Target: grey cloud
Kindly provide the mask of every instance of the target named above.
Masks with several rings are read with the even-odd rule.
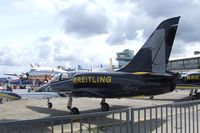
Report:
[[[102,9],[98,9],[94,11],[91,11],[87,9],[88,4],[83,4],[79,5],[74,5],[70,7],[66,10],[64,11],[65,19],[66,19],[63,26],[65,33],[67,33],[75,35],[79,37],[89,37],[95,35],[104,34],[102,33],[107,33],[108,25],[108,21],[104,10]]]
[[[56,64],[63,64],[61,65],[65,64],[63,65],[68,64],[70,64],[70,66],[75,66],[79,64],[85,65],[87,63],[83,62],[85,61],[81,59],[80,55],[76,54],[78,55],[75,55],[72,53],[68,54],[62,55],[61,54],[57,54],[53,55],[53,59]]]
[[[38,62],[42,62],[42,64],[49,63],[46,65],[69,65],[76,64],[82,60],[79,60],[79,56],[76,55],[76,56],[68,49],[68,45],[70,44],[66,44],[66,42],[62,40],[48,39],[44,41],[42,41],[40,37],[39,39],[36,40],[41,40],[41,41],[36,41],[35,45],[37,56],[36,54],[36,59]]]
[[[38,39],[40,42],[50,41],[52,37],[50,36],[45,36]]]
[[[17,57],[14,52],[15,51],[12,51],[11,47],[7,46],[8,45],[4,45],[0,47],[0,56],[1,54],[0,59],[0,65],[7,66],[16,66],[18,64],[17,61]]]
[[[150,18],[150,17],[144,15],[143,17],[143,15],[139,16],[137,16],[133,14],[134,15],[129,16],[129,17],[127,20],[125,29],[126,27],[126,38],[127,40],[131,40],[135,39],[136,35],[137,36],[136,32],[139,30],[143,30],[143,36],[145,39],[149,37],[152,32],[153,32],[156,27],[160,22],[160,20]]]
[[[177,33],[176,39],[184,41],[185,43],[196,42],[200,42],[200,28],[198,23],[200,20],[200,15],[198,14],[200,11],[200,2],[198,1],[177,0],[177,1],[170,0],[166,1],[154,0],[156,1],[136,0],[130,0],[130,4],[131,3],[137,4],[136,5],[139,10],[136,12],[134,8],[131,12],[130,10],[130,16],[125,20],[117,20],[122,22],[119,22],[110,29],[110,34],[107,40],[108,44],[113,45],[126,43],[126,40],[131,40],[135,39],[137,30],[144,30],[143,35],[144,38],[147,39],[159,23],[164,20],[168,18],[177,16],[181,16],[181,18],[179,26]]]
[[[128,17],[127,20],[118,20],[117,24],[114,27],[111,31],[110,35],[107,39],[108,44],[113,45],[121,45],[125,43],[127,39],[128,40],[131,40],[136,39],[137,33],[138,30],[142,30],[144,29],[143,35],[145,38],[149,36],[153,31],[153,28],[155,28],[155,24],[152,19],[146,16],[136,16],[133,14]],[[156,21],[155,19],[154,21]]]
[[[59,62],[76,62],[80,61],[76,56],[72,54],[68,55],[62,55],[58,54],[54,56],[54,61]]]
[[[175,58],[182,57],[185,55],[183,55],[186,50],[186,47],[183,46],[185,46],[185,42],[178,40],[176,40],[173,45],[172,52],[171,51],[171,56],[169,57]]]
[[[200,20],[199,11],[200,13],[200,2],[198,1],[190,0],[192,1],[184,0],[179,0],[173,1],[175,0],[162,1],[158,0],[150,1],[143,0],[139,0],[135,1],[131,1],[138,4],[137,5],[142,9],[143,9],[146,14],[154,19],[159,18],[167,18],[177,16],[181,16],[180,25],[179,24],[178,34],[182,34],[178,38],[187,42],[200,42],[200,37],[199,39],[200,32],[200,28],[198,23]]]
[[[125,36],[123,36],[123,32],[117,31],[115,31],[115,32],[111,34],[112,35],[107,38],[107,42],[112,45],[120,45],[125,43]]]
[[[111,27],[111,32],[109,37],[107,38],[107,42],[112,45],[119,45],[124,43],[125,41],[126,36],[125,31],[125,22],[120,20],[118,20],[116,26],[115,25],[112,29]]]
[[[29,55],[33,56],[31,55],[31,51],[26,47],[17,47],[16,49],[15,44],[4,44],[6,45],[1,45],[0,48],[0,65],[5,66],[19,66],[23,64],[23,65],[28,63]]]
[[[54,53],[58,53],[63,49],[67,49],[69,44],[67,44],[62,40],[57,40],[53,42],[54,48]]]
[[[13,59],[12,61],[10,57],[0,57],[0,65],[7,66],[16,66],[16,63]]]
[[[132,1],[134,3],[135,3],[149,15],[153,17],[152,18],[168,16],[175,15],[181,15],[176,13],[180,12],[183,8],[185,8],[192,3],[190,2],[192,1],[184,0],[175,0],[177,1],[171,0],[164,1],[156,0],[152,1],[140,0],[129,0]]]
[[[52,46],[47,43],[44,43],[40,44],[36,44],[36,48],[38,53],[38,55],[37,55],[39,59],[47,59],[51,57],[53,49]]]

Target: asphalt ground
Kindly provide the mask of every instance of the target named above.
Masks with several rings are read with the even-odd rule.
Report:
[[[47,104],[47,100],[45,99],[36,100],[38,99],[21,100],[11,101],[5,102],[2,104],[0,104],[0,122],[6,121],[21,120],[25,120],[41,118],[49,117],[54,116],[70,115],[70,113],[67,109],[67,106],[68,98],[52,98],[51,101],[53,103],[53,107],[52,109],[48,109]],[[110,106],[110,110],[117,110],[124,109],[132,107],[140,107],[156,105],[167,104],[177,102],[187,101],[191,99],[191,97],[189,97],[189,90],[180,90],[161,95],[156,96],[155,95],[153,100],[148,97],[124,98],[118,99],[106,99],[106,101]],[[83,113],[101,112],[100,107],[100,105],[101,99],[97,98],[73,98],[73,107],[78,107],[80,111],[80,113],[85,114]]]

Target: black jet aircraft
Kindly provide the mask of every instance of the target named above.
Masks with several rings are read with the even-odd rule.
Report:
[[[186,73],[182,73],[182,75],[178,81],[177,84],[176,89],[188,89],[190,90],[190,94],[188,95],[192,96],[192,99],[200,99],[200,93],[198,91],[200,88],[200,72],[188,72]]]
[[[138,52],[130,61],[127,65],[115,71],[111,72],[87,72],[76,74],[72,76],[65,74],[61,74],[54,77],[52,81],[39,89],[38,91],[47,91],[62,93],[69,96],[68,107],[72,114],[78,114],[79,112],[78,108],[74,107],[72,109],[72,97],[89,97],[102,98],[101,105],[101,111],[109,111],[109,105],[105,101],[106,98],[114,98],[129,97],[141,95],[151,96],[170,92],[174,90],[178,79],[179,75],[171,72],[167,72],[166,68],[170,55],[176,33],[180,17],[175,17],[166,20],[161,23],[160,24],[151,35]],[[52,103],[48,103],[50,109],[52,107]]]

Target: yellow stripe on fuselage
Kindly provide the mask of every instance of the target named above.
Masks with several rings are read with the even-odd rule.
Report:
[[[132,74],[139,75],[151,74],[151,72],[135,72]]]
[[[200,89],[200,87],[190,86],[176,86],[176,89],[190,89],[188,90],[195,89]]]

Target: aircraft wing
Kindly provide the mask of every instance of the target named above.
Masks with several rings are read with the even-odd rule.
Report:
[[[13,93],[15,93],[21,97],[21,99],[44,99],[51,98],[60,97],[60,95],[58,93],[54,92],[29,92],[28,89],[22,90],[17,89],[13,91],[15,92]]]
[[[14,76],[19,77],[17,76],[20,76],[15,73],[6,73],[3,75]]]
[[[22,99],[20,98],[22,97],[17,94],[13,92],[7,91],[0,91],[0,98],[4,98],[10,100],[17,100]]]
[[[59,97],[61,96],[57,93],[49,92],[27,92],[29,93],[25,93],[17,94],[23,98],[21,99],[41,99],[54,98]]]

